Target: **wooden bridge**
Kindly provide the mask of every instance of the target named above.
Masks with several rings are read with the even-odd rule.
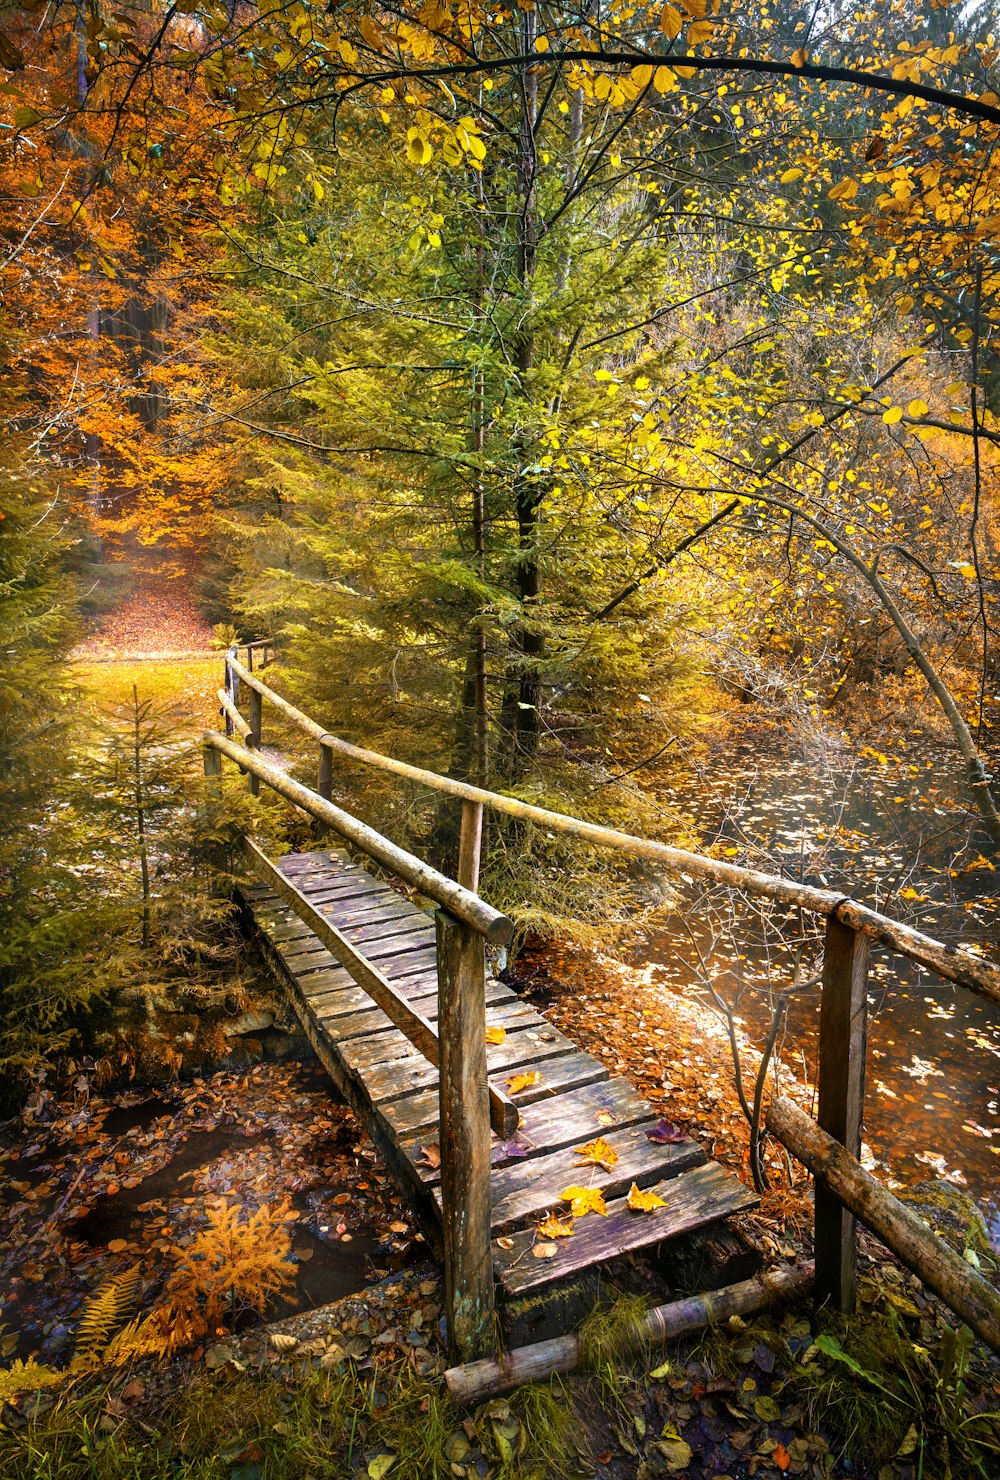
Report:
[[[483,806],[541,823],[547,828],[821,914],[827,921],[822,1004],[818,1127],[786,1100],[773,1101],[767,1127],[816,1173],[816,1295],[846,1310],[854,1305],[855,1212],[994,1346],[1000,1344],[1000,1296],[859,1167],[869,942],[876,939],[947,978],[1000,1002],[1000,969],[968,953],[934,941],[848,898],[556,814],[340,741],[282,697],[232,651],[219,697],[229,733],[205,735],[205,773],[218,777],[223,756],[238,764],[255,792],[263,782],[409,890],[409,895],[379,880],[342,849],[324,847],[271,860],[249,839],[245,846],[258,881],[242,889],[249,916],[320,1060],[360,1118],[431,1237],[443,1249],[450,1344],[455,1360],[487,1358],[495,1351],[494,1294],[514,1299],[636,1249],[663,1242],[754,1206],[755,1195],[690,1141],[660,1144],[653,1107],[487,973],[485,945],[509,942],[514,925],[477,894]],[[455,797],[462,805],[458,877],[451,880],[332,803],[332,758],[338,754]],[[259,755],[265,699],[319,746],[317,789],[308,788]],[[602,1194],[606,1214],[577,1220],[571,1238],[540,1240],[538,1226],[548,1213],[569,1211],[561,1193],[581,1184]],[[582,1159],[580,1150],[599,1138],[613,1149],[603,1165]],[[629,1206],[632,1186],[661,1199],[652,1213]],[[249,719],[239,709],[242,688],[249,692]]]

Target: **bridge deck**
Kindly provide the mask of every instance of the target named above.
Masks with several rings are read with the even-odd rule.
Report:
[[[493,1251],[496,1276],[507,1295],[520,1295],[631,1250],[656,1244],[754,1206],[757,1199],[737,1178],[709,1159],[693,1140],[661,1145],[647,1137],[659,1115],[623,1078],[610,1078],[607,1070],[499,981],[487,979],[487,1026],[505,1029],[504,1041],[487,1046],[490,1079],[513,1096],[522,1121],[511,1141],[493,1140]],[[335,1084],[356,1112],[430,1233],[440,1221],[437,1072],[271,889],[261,883],[242,890],[271,964],[288,989],[303,1028]],[[430,915],[338,852],[320,850],[281,858],[280,872],[430,1020],[437,1018],[435,929]],[[607,1217],[591,1214],[576,1220],[572,1237],[558,1240],[554,1257],[530,1257],[538,1222],[550,1211],[567,1211],[558,1194],[570,1184],[598,1188],[605,1194]],[[574,1150],[601,1136],[619,1154],[612,1170],[581,1163]],[[633,1182],[658,1194],[666,1204],[652,1213],[632,1212],[625,1199]],[[517,1093],[507,1083],[514,1075],[541,1076]]]

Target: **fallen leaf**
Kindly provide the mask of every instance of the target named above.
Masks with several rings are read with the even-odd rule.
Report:
[[[497,1238],[496,1242],[498,1247],[508,1251],[514,1249],[514,1241],[511,1237],[503,1236]]]
[[[420,1148],[422,1154],[420,1160],[429,1167],[435,1169],[440,1167],[441,1163],[440,1143],[434,1142]]]
[[[664,1200],[651,1191],[641,1191],[633,1181],[626,1199],[626,1203],[630,1210],[637,1212],[653,1213],[657,1208],[667,1206]]]
[[[688,1467],[693,1456],[691,1447],[681,1438],[663,1438],[655,1443],[653,1447],[659,1451],[666,1463],[667,1472],[672,1474],[681,1472]]]
[[[574,1155],[581,1158],[581,1162],[600,1166],[611,1172],[619,1159],[619,1155],[604,1138],[598,1138],[574,1150]]]
[[[486,1029],[486,1040],[487,1044],[496,1045],[502,1044],[506,1038],[506,1029],[501,1026],[488,1026]]]
[[[396,1460],[396,1454],[382,1454],[369,1461],[367,1468],[368,1480],[383,1480],[392,1468]]]
[[[787,1470],[791,1462],[791,1457],[788,1450],[779,1442],[775,1447],[770,1456],[771,1460],[783,1471]]]
[[[570,1202],[572,1216],[583,1216],[590,1212],[595,1212],[603,1216],[608,1216],[603,1196],[600,1190],[575,1186],[571,1186],[559,1193],[560,1200]]]
[[[684,1132],[664,1119],[660,1119],[654,1126],[646,1131],[647,1139],[658,1144],[677,1144],[686,1140],[687,1136]]]
[[[513,1075],[506,1080],[508,1091],[513,1095],[540,1082],[542,1077],[540,1072],[532,1071]]]
[[[110,1252],[115,1253],[121,1252],[128,1248],[129,1244],[128,1240],[122,1239],[114,1239],[108,1243],[107,1247]]]
[[[554,1242],[541,1242],[534,1245],[532,1251],[533,1256],[537,1259],[550,1259],[555,1257],[558,1253],[558,1244]]]
[[[277,1332],[279,1333],[272,1333],[270,1339],[272,1345],[277,1352],[287,1352],[295,1349],[299,1344],[298,1339],[287,1333]]]
[[[502,1159],[514,1159],[526,1157],[529,1153],[530,1147],[516,1138],[500,1144],[498,1151]]]
[[[565,1220],[560,1220],[556,1214],[552,1213],[538,1226],[537,1232],[545,1238],[550,1239],[566,1238],[572,1236],[573,1230],[572,1218]]]
[[[601,1109],[595,1113],[595,1119],[598,1124],[605,1125],[613,1124],[615,1118],[612,1112],[606,1109]]]

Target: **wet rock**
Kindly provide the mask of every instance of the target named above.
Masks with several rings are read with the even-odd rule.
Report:
[[[274,1015],[271,1011],[251,1010],[242,1013],[236,1018],[225,1022],[221,1027],[228,1038],[258,1034],[271,1028],[274,1023]]]

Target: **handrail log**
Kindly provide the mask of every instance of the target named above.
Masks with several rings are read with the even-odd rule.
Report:
[[[961,985],[992,1002],[1000,1004],[1000,965],[974,956],[971,952],[939,941],[839,893],[815,887],[590,823],[471,785],[354,745],[329,733],[241,666],[235,659],[227,660],[238,676],[260,692],[323,747],[358,762],[412,780],[465,801],[474,802],[601,847],[658,864],[673,873],[687,873],[781,903],[798,906],[817,915],[836,918],[839,922],[876,940],[948,980]]]
[[[225,689],[219,687],[217,694],[221,709],[228,718],[243,741],[252,736],[252,728],[233,703]]]
[[[885,1189],[841,1146],[790,1100],[780,1097],[772,1101],[765,1116],[768,1129],[821,1182],[966,1323],[995,1351],[1000,1352],[1000,1293],[934,1233],[919,1217]]]
[[[250,858],[257,873],[305,924],[311,928],[323,944],[422,1055],[436,1067],[440,1068],[440,1043],[437,1028],[400,995],[384,975],[356,949],[347,939],[280,871],[251,839],[246,838],[245,843]],[[516,1132],[520,1119],[517,1107],[504,1093],[490,1085],[489,1089],[490,1123],[497,1135],[506,1140]]]
[[[280,795],[323,823],[394,874],[411,884],[494,944],[507,944],[512,939],[515,927],[512,921],[480,898],[389,840],[350,814],[343,811],[262,758],[255,752],[228,739],[217,731],[207,731],[203,738],[204,744],[226,756],[247,772],[263,781]]]

